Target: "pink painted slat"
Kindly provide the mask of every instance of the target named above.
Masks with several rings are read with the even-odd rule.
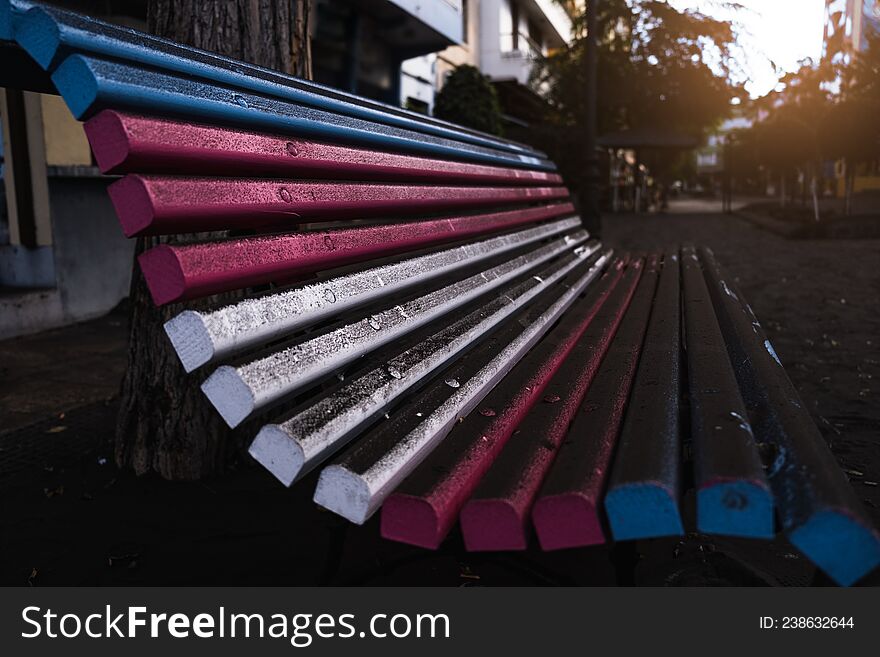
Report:
[[[609,348],[565,436],[556,458],[542,484],[532,510],[532,520],[542,549],[551,550],[605,543],[606,539],[602,521],[601,502],[642,348],[657,284],[659,264],[658,255],[651,255],[648,259],[632,300]]]
[[[466,548],[470,551],[523,550],[528,547],[531,509],[535,498],[575,415],[611,343],[632,298],[641,275],[643,261],[637,260],[629,266],[621,281],[607,296],[599,311],[544,391],[544,402],[532,407],[461,511],[460,522]]]
[[[292,234],[253,237],[184,245],[159,245],[139,255],[139,263],[154,301],[158,305],[215,294],[224,291],[289,280],[296,276],[357,262],[431,246],[572,214],[574,209],[572,203],[559,203],[544,206],[478,215],[448,217],[419,222],[388,224]]]
[[[430,456],[385,502],[382,508],[381,529],[382,537],[436,550],[454,524],[459,512],[523,418],[541,397],[546,386],[589,326],[622,275],[624,260],[618,259],[597,284],[591,296],[595,302],[569,312],[570,319],[552,332],[513,370],[507,379],[516,383],[502,384],[482,402],[482,406],[493,409],[493,414],[472,413],[447,436],[439,450]]]
[[[569,196],[565,187],[469,187],[347,183],[303,182],[282,180],[154,177],[130,174],[107,187],[126,237],[235,229],[267,229],[314,221],[372,217],[383,215],[406,216],[463,209],[554,200]]]
[[[85,123],[84,128],[98,164],[104,173],[125,173],[129,172],[237,176],[246,171],[249,175],[329,179],[368,180],[515,185],[561,185],[561,176],[556,173],[491,166],[389,153],[227,128],[132,115],[105,109]]]

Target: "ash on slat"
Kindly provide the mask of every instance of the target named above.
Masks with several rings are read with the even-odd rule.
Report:
[[[428,323],[497,288],[549,260],[566,252],[587,239],[586,231],[581,231],[571,236],[565,236],[503,263],[428,293],[275,352],[236,366],[226,365],[217,368],[202,384],[202,390],[230,427],[234,428],[256,411],[281,400],[310,384],[341,369],[358,358]]]
[[[772,493],[766,478],[744,404],[694,247],[685,245],[682,250],[683,305],[685,324],[689,398],[691,411],[691,435],[694,453],[695,485],[697,493],[697,527],[700,532],[756,538],[772,538],[774,534],[774,511]]]
[[[290,334],[305,327],[399,293],[416,285],[425,284],[441,276],[578,227],[581,223],[575,217],[520,231],[360,271],[317,283],[241,301],[209,311],[185,310],[164,324],[165,330],[186,371],[190,372],[207,363]]]
[[[614,540],[624,540],[683,534],[683,527],[679,510],[679,500],[681,493],[681,459],[680,410],[681,392],[680,267],[678,249],[665,253],[657,290],[634,381],[604,502]]]
[[[880,536],[851,487],[845,475],[816,427],[754,314],[731,280],[723,275],[710,250],[701,247],[699,254],[704,267],[704,274],[746,407],[768,469],[767,473],[782,527],[791,543],[840,585],[851,585],[880,564]]]
[[[605,543],[606,539],[601,512],[601,502],[620,428],[639,358],[657,285],[659,258],[653,255],[648,258],[637,288],[610,346],[565,437],[535,502],[532,514],[533,523],[541,546],[544,550],[549,550]]]
[[[342,457],[322,471],[315,495],[316,503],[359,524],[365,522],[381,505],[384,500],[440,442],[459,419],[475,409],[484,397],[515,365],[561,316],[581,293],[601,272],[596,265],[585,264],[575,268],[566,283],[556,285],[524,314],[507,322],[502,329],[468,353],[409,404],[397,411],[392,418],[362,439]],[[493,413],[491,408],[482,408],[481,413]]]
[[[485,234],[571,214],[574,208],[569,202],[543,206],[484,214],[456,216],[409,222],[234,239],[181,245],[163,244],[149,249],[137,258],[155,305],[207,296],[221,292],[288,280],[297,276]]]
[[[288,228],[302,223],[388,215],[411,215],[535,202],[546,202],[568,197],[565,187],[468,187],[336,182],[302,182],[295,180],[279,180],[211,178],[182,178],[129,174],[108,186],[108,192],[126,237],[235,229],[267,229],[275,227]]]
[[[533,406],[505,446],[461,511],[460,520],[466,548],[471,551],[502,550],[523,550],[527,548],[531,531],[531,512],[533,503],[589,387],[610,345],[635,292],[642,270],[643,261],[637,259],[627,270],[621,282],[614,288],[545,390],[543,402]]]
[[[345,446],[350,439],[389,408],[403,395],[418,386],[435,372],[484,338],[502,322],[564,276],[578,263],[573,259],[555,262],[522,281],[511,284],[485,303],[431,335],[369,370],[352,378],[339,388],[295,411],[291,415],[262,427],[250,447],[250,454],[283,483],[289,486],[321,462]],[[592,265],[598,270],[605,266],[611,254],[605,252]],[[580,256],[588,258],[597,245],[587,244]],[[448,385],[453,386],[456,382],[446,377]]]
[[[151,173],[238,176],[245,170],[249,176],[319,179],[374,180],[390,182],[408,181],[413,182],[523,185],[562,184],[558,173],[499,167],[406,155],[214,126],[132,115],[105,109],[86,122],[84,128],[99,166],[104,173]]]
[[[624,259],[618,259],[604,276],[590,288],[588,299],[579,299],[570,311],[481,403],[495,411],[490,417],[474,411],[463,419],[443,442],[401,485],[386,501],[382,508],[381,529],[383,537],[435,550],[440,545],[455,522],[461,508],[530,408],[540,399],[549,380],[566,359],[620,279],[625,265]]]

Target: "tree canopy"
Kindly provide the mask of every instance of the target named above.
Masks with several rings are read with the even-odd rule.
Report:
[[[626,132],[641,134],[653,133],[700,136],[717,124],[729,111],[732,98],[744,94],[734,81],[734,59],[732,55],[736,40],[736,25],[693,10],[681,11],[660,0],[603,0],[598,9],[598,43],[597,118],[599,134]],[[573,167],[572,140],[577,138],[583,114],[585,79],[585,16],[576,18],[575,38],[571,48],[552,53],[537,64],[532,75],[533,88],[546,99],[548,106],[548,125],[565,138],[541,144],[562,162],[563,169]],[[726,3],[729,8],[737,9],[736,3]],[[577,183],[575,174],[570,182]]]
[[[446,79],[442,88],[436,96],[434,114],[439,118],[488,133],[498,135],[502,134],[502,116],[499,101],[495,90],[488,78],[475,67],[468,65],[462,65],[453,70]]]

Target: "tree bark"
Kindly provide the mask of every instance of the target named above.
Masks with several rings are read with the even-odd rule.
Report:
[[[115,458],[119,467],[132,469],[138,474],[154,472],[170,480],[193,480],[224,472],[234,465],[245,436],[253,433],[253,427],[242,426],[234,431],[230,431],[199,389],[207,373],[185,373],[164,332],[163,324],[183,308],[181,303],[158,308],[154,306],[140,270],[135,263],[130,294],[130,330],[128,366],[122,385],[115,445]],[[261,66],[308,78],[312,77],[309,39],[311,0],[148,0],[148,30],[157,35]],[[179,243],[193,240],[195,236],[168,236],[137,239],[136,255],[159,243]],[[232,299],[237,295],[226,295],[186,305],[190,308],[204,307]],[[224,235],[224,233],[200,234],[199,239]]]

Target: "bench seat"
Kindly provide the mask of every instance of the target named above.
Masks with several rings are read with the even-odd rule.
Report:
[[[318,468],[315,502],[359,525],[380,512],[380,532],[388,538],[435,550],[459,522],[467,550],[525,550],[534,539],[546,550],[698,532],[771,539],[780,527],[795,546],[840,584],[852,584],[880,563],[880,538],[813,423],[751,310],[709,251],[689,244],[652,253],[620,253],[586,234],[554,164],[536,149],[37,3],[0,0],[0,27],[46,71],[85,130],[101,170],[121,177],[108,188],[124,234],[143,240],[139,266],[156,306],[166,306],[168,345],[226,423],[247,437],[252,457],[286,487]],[[681,511],[693,481],[697,527],[689,527]]]

